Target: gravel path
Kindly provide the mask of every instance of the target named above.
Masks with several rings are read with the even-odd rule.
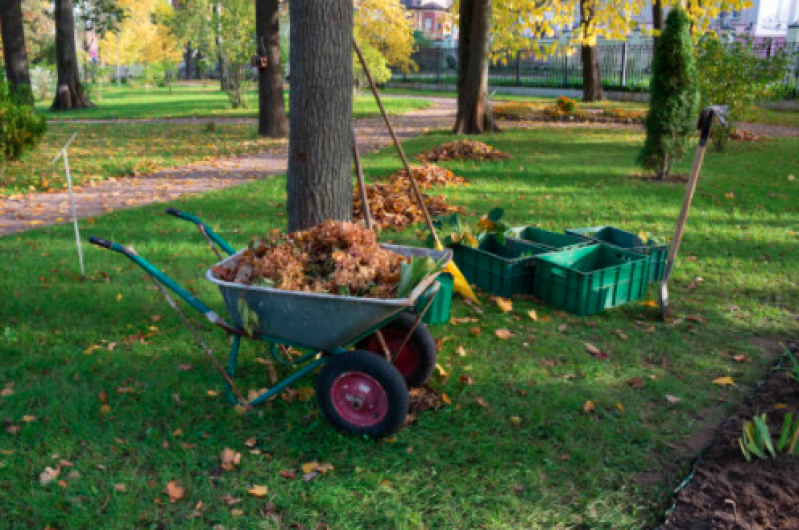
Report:
[[[286,172],[287,163],[287,143],[273,150],[240,157],[193,164],[140,177],[115,178],[75,188],[76,210],[79,218],[89,218],[112,211],[157,202],[166,202],[182,196],[235,186]],[[0,236],[43,226],[63,223],[71,221],[68,193],[60,190],[56,192],[39,193],[0,199]],[[391,118],[400,140],[410,139],[432,129],[452,126],[455,114],[455,100],[450,98],[424,98],[433,102],[433,106]],[[391,139],[381,118],[356,119],[356,132],[359,148],[363,154],[376,151],[390,144]],[[255,119],[245,120],[254,123]]]

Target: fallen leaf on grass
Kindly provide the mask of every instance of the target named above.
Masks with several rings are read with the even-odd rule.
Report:
[[[586,401],[582,408],[582,409],[585,413],[589,413],[595,410],[596,406],[594,402],[589,400],[590,401]]]
[[[252,485],[254,486],[246,491],[251,496],[259,498],[265,497],[268,493],[268,487],[260,485]]]
[[[222,452],[220,456],[221,466],[225,471],[231,471],[240,464],[241,457],[241,453],[235,451],[229,448],[225,448]]]
[[[508,340],[514,336],[515,334],[511,331],[507,329],[499,329],[495,330],[495,335],[499,338],[503,340]]]
[[[636,389],[640,389],[643,385],[643,380],[639,377],[634,377],[627,381],[628,385],[632,388]]]
[[[21,421],[24,423],[31,423],[36,421],[36,416],[28,415],[24,415]]]
[[[289,479],[295,479],[297,475],[297,471],[292,469],[288,469],[286,470],[280,470],[279,474],[282,478]]]
[[[450,323],[453,324],[471,323],[480,321],[476,318],[468,317],[456,318],[454,317],[450,319]]]
[[[783,403],[779,403],[773,406],[774,409],[779,410],[787,408],[787,404]]]
[[[464,357],[467,355],[466,351],[462,346],[458,346],[456,350],[456,352],[459,356]]]
[[[597,358],[602,359],[608,359],[608,354],[604,352],[593,344],[584,341],[584,345],[589,354]]]
[[[7,397],[13,395],[14,391],[13,388],[7,387],[3,388],[0,392],[0,397]]]
[[[474,398],[477,405],[484,408],[488,406],[487,402],[481,397]]]
[[[537,313],[536,310],[530,310],[528,313],[529,318],[535,322],[538,322],[539,318]]]
[[[215,390],[209,390],[205,393],[210,397],[214,397],[218,396],[219,392]]]
[[[705,324],[709,321],[705,318],[701,316],[697,315],[691,315],[686,317],[686,320],[688,321]]]
[[[449,378],[449,373],[438,363],[436,363],[435,368],[437,377],[442,383],[446,383],[446,382]]]
[[[623,412],[625,411],[625,407],[619,402],[618,401],[615,405],[615,408],[621,412]]]
[[[557,329],[561,333],[565,333],[568,327],[568,325],[566,324],[560,324]]]
[[[522,421],[520,417],[518,416],[511,416],[510,419],[511,423],[518,426],[519,425],[520,425]]]
[[[182,364],[178,365],[178,369],[182,371],[188,371],[192,369],[193,369],[193,365],[189,363],[185,364]]]
[[[463,374],[458,378],[462,385],[472,385],[474,382],[472,378],[469,375]]]
[[[656,309],[657,307],[658,309],[658,303],[653,300],[647,300],[641,304],[643,307]]]
[[[40,474],[39,478],[41,486],[45,486],[56,480],[59,476],[61,471],[59,467],[54,468],[46,467],[44,471]]]
[[[469,333],[478,338],[481,336],[481,331],[479,327],[473,327],[469,329]]]
[[[254,448],[257,444],[257,438],[254,436],[250,436],[244,443],[245,446],[249,448]]]
[[[229,493],[219,497],[219,500],[223,501],[226,505],[231,506],[232,506],[241,502],[241,499],[233,497],[233,496],[229,494]]]
[[[184,488],[176,481],[171,481],[166,485],[165,492],[169,498],[170,503],[175,503],[180,500],[184,498],[185,494]]]
[[[721,386],[727,386],[734,385],[734,382],[732,378],[728,376],[724,376],[713,380],[713,384]]]
[[[119,493],[126,491],[126,485],[124,484],[115,484],[114,483],[113,488],[116,492],[121,492]]]
[[[751,360],[745,355],[733,355],[732,358],[735,361],[741,363],[749,362]]]
[[[509,312],[513,310],[513,303],[511,300],[502,298],[497,296],[496,303],[500,310],[504,312]]]
[[[304,387],[299,389],[298,390],[298,394],[300,402],[307,402],[311,400],[315,394],[315,390],[311,387]]]
[[[442,401],[448,405],[451,405],[452,402],[450,397],[445,393],[442,393],[441,396]]]

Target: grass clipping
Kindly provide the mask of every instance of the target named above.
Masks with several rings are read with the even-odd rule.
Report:
[[[377,244],[374,232],[351,222],[326,221],[316,227],[286,235],[277,230],[272,231],[266,238],[253,241],[240,257],[227,266],[216,266],[211,269],[215,277],[221,280],[248,285],[260,285],[286,290],[386,299],[396,297],[401,278],[401,265],[406,261],[403,256],[382,248]]]
[[[367,185],[366,190],[371,215],[376,229],[392,228],[400,231],[410,225],[424,220],[423,212],[412,194],[406,171],[402,170],[390,176],[388,183]],[[411,167],[414,177],[421,188],[425,189],[438,185],[460,185],[465,183],[464,179],[441,167],[429,164]],[[434,196],[424,195],[425,204],[432,216],[458,212],[461,208],[448,204],[444,196]],[[360,195],[355,189],[353,204],[353,219],[364,219],[363,207]]]
[[[478,141],[464,139],[446,143],[435,147],[419,155],[417,159],[424,162],[434,162],[455,160],[460,161],[466,160],[481,161],[508,159],[510,155],[498,150],[493,147]]]

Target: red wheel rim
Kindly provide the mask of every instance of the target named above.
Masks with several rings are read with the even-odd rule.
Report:
[[[383,420],[387,414],[389,409],[388,397],[384,388],[378,381],[369,375],[362,372],[347,372],[336,378],[331,387],[331,394],[333,406],[339,416],[347,422],[358,427],[369,427],[377,424]]]
[[[393,364],[405,379],[410,376],[418,369],[421,362],[421,357],[418,350],[414,345],[412,339],[410,339],[398,354],[393,357]],[[405,333],[397,330],[389,329],[383,329],[381,332],[385,340],[387,346],[392,354],[401,346],[405,338]],[[383,354],[383,349],[376,335],[372,335],[367,346],[368,351],[376,353]]]

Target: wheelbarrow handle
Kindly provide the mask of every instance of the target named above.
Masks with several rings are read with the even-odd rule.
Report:
[[[196,310],[206,316],[207,319],[213,323],[219,325],[224,324],[224,320],[222,319],[204,303],[195,297],[176,282],[144,258],[136,253],[133,249],[103,238],[93,236],[89,239],[91,244],[123,254],[146,272],[154,279],[172,291]]]
[[[188,212],[185,212],[171,207],[166,209],[167,214],[187,221],[195,224],[206,239],[220,247],[223,251],[229,255],[235,254],[235,249],[224,239],[215,232],[211,227],[206,224],[198,217]]]

